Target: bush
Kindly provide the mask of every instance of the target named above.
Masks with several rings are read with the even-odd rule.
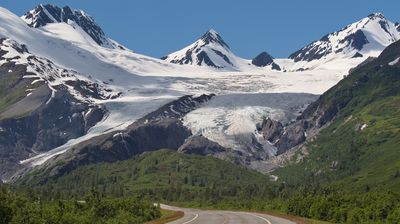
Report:
[[[30,191],[29,197],[22,194],[16,194],[3,188],[0,192],[0,224],[6,224],[10,223],[17,224],[35,224],[58,223],[69,224],[80,223],[84,224],[97,223],[119,223],[140,224],[160,217],[161,213],[158,207],[139,199],[133,198],[126,198],[122,199],[116,198],[103,198],[97,191],[93,191],[86,197],[84,201],[72,200],[41,200]]]

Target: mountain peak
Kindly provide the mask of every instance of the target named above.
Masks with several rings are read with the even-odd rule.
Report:
[[[36,28],[44,26],[51,23],[68,23],[69,20],[75,22],[79,26],[99,45],[105,47],[112,47],[112,45],[99,25],[95,22],[93,18],[82,10],[71,9],[69,6],[65,6],[62,8],[52,4],[40,4],[32,10],[26,13],[21,18],[31,27]]]
[[[213,43],[218,44],[222,46],[227,49],[231,49],[230,48],[224,41],[218,32],[213,29],[209,29],[200,39],[206,44],[208,44]]]
[[[385,15],[384,17],[383,13],[379,12],[374,12],[376,13],[370,13],[372,14],[368,15],[368,18],[373,19],[377,18],[384,19],[385,19]]]
[[[218,36],[219,34],[217,31],[211,28],[211,29],[207,31],[204,35]]]
[[[177,64],[187,64],[212,67],[219,69],[237,70],[243,65],[247,64],[244,60],[238,57],[231,52],[230,48],[224,41],[218,32],[213,29],[210,29],[205,33],[196,41],[192,44],[180,50],[161,58],[166,61]]]
[[[351,24],[340,30],[326,35],[318,41],[315,41],[289,56],[292,59],[296,62],[301,61],[305,61],[310,62],[310,61],[322,59],[330,57],[339,57],[344,58],[361,57],[376,57],[378,52],[379,52],[392,43],[400,39],[400,29],[392,22],[386,19],[382,13],[376,12],[378,13],[373,13],[362,19],[356,22]]]

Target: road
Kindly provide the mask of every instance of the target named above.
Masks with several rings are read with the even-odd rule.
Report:
[[[165,205],[161,205],[161,208],[164,209],[178,211],[182,211],[185,213],[183,218],[169,223],[170,224],[294,224],[294,222],[281,218],[264,214],[244,212],[225,211],[207,210],[202,210],[185,208],[181,208]]]

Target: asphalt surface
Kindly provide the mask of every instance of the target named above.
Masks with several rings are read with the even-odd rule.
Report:
[[[181,208],[165,205],[161,205],[161,208],[169,210],[180,211],[184,211],[184,217],[178,220],[168,223],[171,224],[294,224],[294,222],[281,218],[264,214],[244,212],[225,211],[209,210],[201,210],[195,209]]]

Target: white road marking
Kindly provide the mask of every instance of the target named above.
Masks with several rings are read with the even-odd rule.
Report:
[[[185,222],[181,224],[187,224],[192,222],[197,219],[199,215],[197,213],[194,218],[186,222]]]
[[[261,216],[250,213],[246,213],[248,214],[261,219],[265,221],[266,223],[271,224],[272,224],[269,220]]]

